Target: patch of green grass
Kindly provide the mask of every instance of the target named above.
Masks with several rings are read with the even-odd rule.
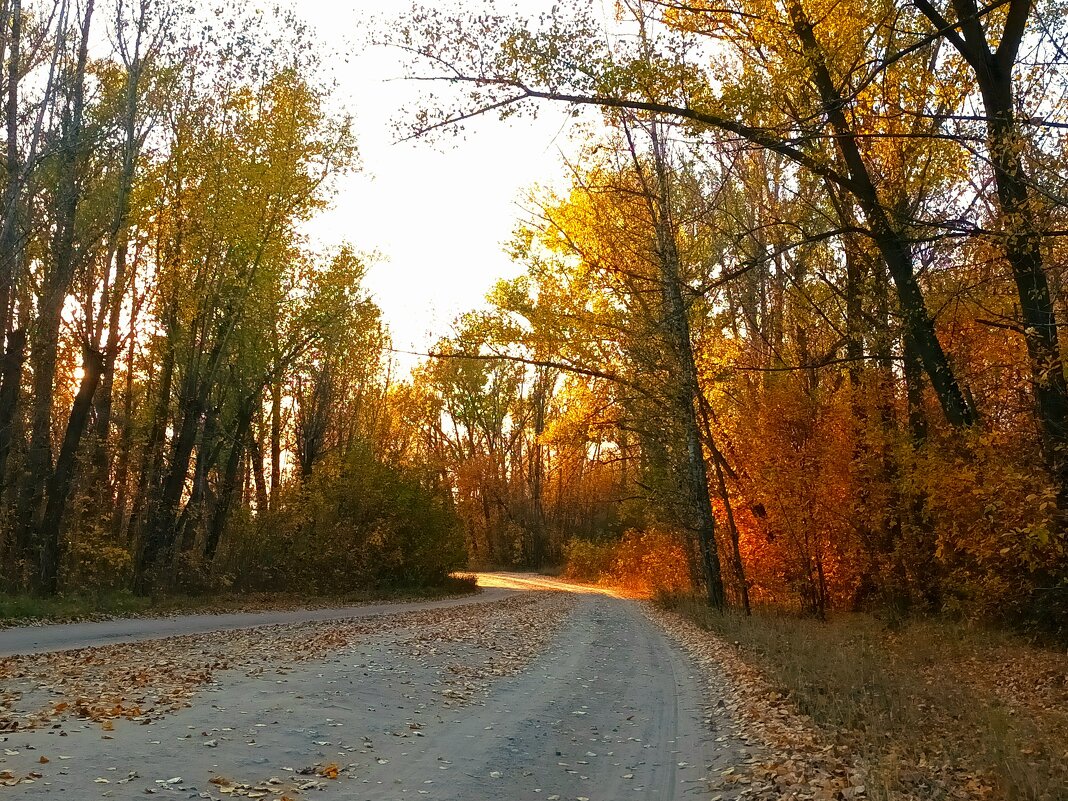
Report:
[[[1068,660],[1063,654],[1032,647],[1008,633],[948,622],[917,619],[892,628],[868,615],[843,615],[824,622],[771,612],[759,612],[750,618],[734,613],[716,614],[695,598],[671,598],[664,603],[741,648],[743,657],[759,668],[773,685],[832,738],[860,753],[870,768],[868,795],[871,799],[947,798],[951,787],[963,788],[967,797],[981,797],[985,786],[998,798],[1014,801],[1052,801],[1068,798],[1068,707],[1065,703]]]
[[[111,616],[128,616],[141,614],[153,607],[153,600],[126,592],[110,592],[90,595],[72,595],[49,597],[39,597],[24,595],[0,595],[0,623],[15,623],[19,621],[42,620],[61,620]]]

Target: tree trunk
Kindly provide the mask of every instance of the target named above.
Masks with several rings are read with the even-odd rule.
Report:
[[[539,568],[543,566],[549,551],[547,539],[548,535],[543,501],[544,457],[544,447],[541,441],[545,428],[549,386],[551,380],[549,373],[542,367],[536,374],[532,401],[534,409],[534,416],[531,446],[528,456],[530,466],[529,473],[532,518],[531,523],[531,537],[532,543],[529,554],[529,560],[532,567]]]
[[[906,336],[903,342],[903,372],[905,379],[909,429],[912,442],[914,447],[918,448],[926,441],[928,425],[923,402],[923,375],[921,366],[910,338]]]
[[[0,372],[0,509],[8,486],[7,475],[7,464],[14,438],[14,427],[18,403],[18,399],[25,356],[26,336],[23,330],[17,329],[10,332],[7,337],[7,347]]]
[[[117,363],[122,321],[121,317],[128,267],[130,196],[137,164],[138,142],[136,126],[138,94],[141,71],[140,35],[138,35],[136,48],[128,68],[124,125],[123,159],[115,210],[109,233],[108,263],[113,265],[112,295],[108,319],[107,339],[104,348],[104,371],[95,411],[95,423],[97,446],[96,459],[103,479],[107,481],[106,458],[106,443],[110,433],[115,367]],[[139,27],[144,24],[143,14],[138,23]]]
[[[60,174],[56,202],[55,231],[52,242],[52,265],[45,278],[43,290],[38,303],[38,315],[31,333],[31,361],[33,365],[33,402],[30,439],[27,455],[18,524],[27,543],[33,539],[52,470],[51,428],[60,330],[63,310],[75,272],[75,222],[80,193],[78,178],[81,150],[88,40],[94,0],[87,0],[81,31],[69,110],[65,119],[60,154]]]
[[[702,392],[701,402],[702,420],[713,464],[720,497],[723,503],[731,544],[731,560],[742,608],[746,617],[752,613],[744,564],[740,550],[740,535],[733,513],[733,506],[731,502],[723,466],[723,458],[716,446],[709,416],[707,412],[707,401]]]
[[[281,420],[282,408],[281,385],[278,380],[273,380],[271,388],[271,396],[270,443],[271,479],[269,499],[269,508],[273,510],[277,505],[281,479]]]
[[[151,420],[136,492],[133,500],[128,527],[128,532],[136,548],[134,585],[141,583],[142,553],[147,535],[148,523],[152,516],[152,507],[157,483],[163,471],[164,449],[169,419],[169,407],[175,368],[174,351],[169,347],[165,350],[159,371],[160,375],[159,387],[154,412]]]
[[[264,462],[263,450],[258,438],[254,432],[250,432],[249,445],[254,483],[255,487],[256,507],[257,514],[262,514],[268,510],[269,503]]]
[[[136,337],[129,337],[128,354],[126,369],[120,444],[113,483],[114,491],[113,515],[111,529],[116,541],[122,541],[124,530],[127,520],[127,500],[129,493],[129,474],[134,426],[133,421],[133,390],[134,364],[136,349]],[[141,469],[148,469],[149,460],[145,458]]]
[[[209,524],[205,545],[204,556],[209,561],[214,559],[232,507],[238,483],[239,470],[252,420],[254,405],[259,402],[258,392],[255,397],[241,405],[232,443],[222,478],[219,496]]]
[[[0,373],[0,546],[0,580],[8,591],[14,592],[20,587],[22,551],[17,538],[17,529],[12,533],[8,524],[6,507],[4,501],[9,482],[7,464],[15,436],[15,427],[17,404],[25,355],[26,336],[23,330],[17,329],[8,334],[8,343]]]
[[[993,168],[1002,221],[1005,227],[1002,237],[1003,249],[1017,287],[1023,331],[1029,358],[1037,415],[1045,460],[1058,488],[1058,505],[1062,519],[1068,519],[1068,390],[1059,340],[1055,308],[1043,262],[1041,233],[1036,223],[1030,181],[1021,157],[1023,144],[1015,118],[1011,69],[1005,69],[994,54],[987,54],[985,70],[977,71],[978,81],[986,110],[988,153]]]
[[[18,216],[21,170],[19,148],[18,90],[21,74],[21,29],[22,25],[21,0],[13,0],[10,12],[11,25],[8,43],[9,53],[6,80],[5,122],[6,128],[6,177],[3,196],[3,216],[0,222],[0,342],[8,334],[10,326],[11,303],[19,252],[16,222]]]
[[[172,548],[178,520],[178,507],[183,493],[205,403],[202,394],[189,385],[195,383],[190,381],[186,384],[193,392],[192,397],[185,393],[186,401],[181,404],[183,411],[180,425],[172,445],[170,463],[155,491],[151,492],[152,500],[135,570],[135,592],[146,594],[150,588],[150,574],[159,564],[160,558]]]
[[[198,427],[194,449],[196,454],[193,467],[192,490],[187,501],[182,509],[175,527],[179,552],[186,552],[194,549],[202,533],[206,533],[206,523],[210,504],[209,493],[209,475],[217,460],[219,447],[217,432],[219,427],[219,408],[208,408],[203,415],[203,419]]]
[[[54,595],[57,591],[63,548],[62,523],[71,487],[77,471],[77,458],[82,436],[87,426],[93,399],[103,371],[103,356],[97,350],[87,349],[83,361],[83,377],[72,407],[69,420],[55,467],[48,481],[47,497],[38,535],[41,546],[40,567],[38,590],[44,595]]]
[[[670,341],[679,369],[676,396],[686,455],[685,477],[694,515],[708,602],[713,608],[724,608],[725,600],[720,561],[716,538],[716,523],[710,496],[707,469],[702,446],[697,410],[701,395],[691,335],[687,305],[683,296],[679,256],[670,206],[669,181],[661,145],[654,130],[652,137],[654,158],[657,174],[655,188],[647,186],[645,190],[655,228],[655,255],[659,270],[664,308],[664,329]]]
[[[1002,248],[1017,288],[1023,332],[1030,364],[1037,420],[1042,442],[1044,459],[1057,487],[1059,520],[1062,529],[1068,519],[1068,390],[1059,340],[1055,308],[1042,253],[1043,236],[1035,216],[1035,198],[1022,156],[1026,141],[1016,117],[1013,72],[1034,6],[1033,0],[1010,0],[996,48],[992,48],[975,0],[952,0],[951,4],[957,17],[957,25],[951,25],[929,0],[914,0],[914,4],[958,51],[974,72],[985,110],[987,154],[993,169],[1002,230]]]

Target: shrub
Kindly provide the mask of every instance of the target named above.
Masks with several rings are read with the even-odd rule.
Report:
[[[692,587],[685,537],[677,532],[665,529],[654,528],[644,531],[631,530],[625,533],[617,547],[610,576],[612,583],[633,592],[645,595],[654,595],[666,592],[673,593],[687,591]]]
[[[563,576],[568,579],[591,582],[597,582],[610,573],[618,543],[612,542],[599,543],[576,538],[567,542],[564,547],[564,567]]]
[[[63,586],[75,592],[82,593],[111,592],[128,586],[133,566],[133,558],[129,549],[115,544],[109,540],[103,532],[93,527],[86,527],[69,536],[63,559]]]
[[[601,542],[573,539],[564,548],[565,562],[564,577],[576,580],[609,584],[634,593],[651,596],[664,592],[681,592],[691,589],[687,544],[684,536],[675,531],[655,527],[645,530],[629,530],[618,540]]]
[[[344,458],[324,463],[306,483],[283,494],[277,510],[238,522],[221,561],[236,578],[238,589],[324,593],[343,593],[354,589],[443,585],[451,571],[463,565],[465,557],[461,533],[447,495],[429,490],[414,472],[379,463],[366,448],[356,448]]]

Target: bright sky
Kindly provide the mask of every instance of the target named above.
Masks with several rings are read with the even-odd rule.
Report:
[[[565,174],[559,151],[572,152],[567,136],[573,125],[560,109],[545,107],[536,120],[500,121],[491,116],[468,124],[466,138],[396,144],[393,122],[415,98],[419,87],[396,79],[402,72],[398,52],[378,48],[335,61],[335,73],[340,85],[340,100],[354,115],[364,171],[341,181],[333,209],[316,220],[310,229],[314,238],[326,246],[348,241],[361,251],[378,251],[383,260],[371,269],[367,282],[388,323],[397,349],[425,351],[459,314],[477,306],[496,279],[518,272],[502,249],[522,212],[517,204],[534,183],[550,184]],[[318,29],[324,48],[352,54],[350,43],[365,32],[368,19],[400,14],[410,6],[407,0],[287,0],[297,13]],[[521,0],[513,6],[521,14],[533,16],[550,8],[553,0]],[[415,360],[401,359],[409,367]]]

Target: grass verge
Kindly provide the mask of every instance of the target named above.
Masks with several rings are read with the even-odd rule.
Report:
[[[1011,801],[1063,801],[1068,798],[1068,655],[1034,647],[1009,634],[945,622],[915,621],[893,629],[865,614],[838,617],[827,623],[770,613],[745,616],[714,613],[696,599],[675,596],[661,602],[740,648],[742,657],[758,668],[801,713],[809,716],[833,743],[846,746],[863,759],[869,770],[867,793],[870,799],[1007,799]]]
[[[152,597],[139,596],[127,591],[80,595],[65,595],[50,597],[37,597],[25,595],[0,595],[0,628],[19,625],[85,621],[129,617],[162,616],[197,613],[249,612],[286,609],[338,607],[389,601],[428,600],[475,593],[478,589],[476,576],[458,574],[449,576],[442,585],[434,586],[379,588],[328,596],[313,596],[277,593],[228,593],[216,595],[164,595]]]

